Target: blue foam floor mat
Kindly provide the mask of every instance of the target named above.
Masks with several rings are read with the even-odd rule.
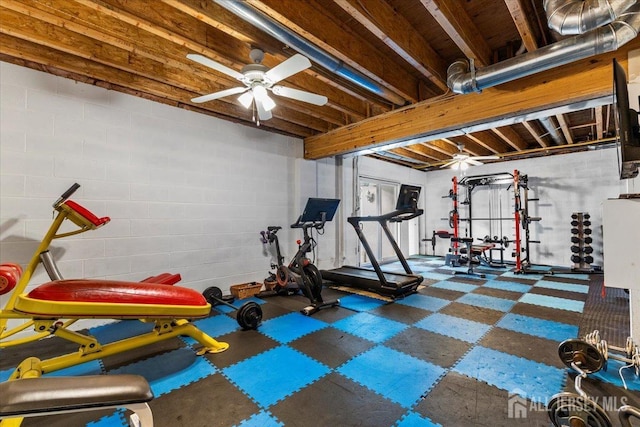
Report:
[[[451,301],[440,298],[419,294],[412,294],[401,300],[397,300],[396,304],[400,304],[431,311],[438,311],[446,306],[451,303]]]
[[[535,294],[530,294],[530,293],[522,296],[519,301],[524,303],[557,309],[582,313],[584,308],[584,302],[551,296]]]
[[[332,326],[340,330],[376,343],[382,342],[398,334],[408,327],[406,324],[370,314],[371,313],[358,313],[335,322]]]
[[[417,327],[444,335],[471,343],[477,342],[492,326],[485,324],[440,313],[435,313],[414,324]]]
[[[287,346],[280,346],[266,352],[250,358],[224,369],[223,374],[233,383],[256,402],[261,408],[267,408],[289,395],[317,380],[331,371],[328,367],[307,356],[302,354]]]
[[[589,290],[589,285],[574,284],[544,280],[540,280],[534,285],[537,287],[560,290],[579,293],[587,294]]]
[[[506,329],[521,333],[535,336],[555,341],[561,342],[567,339],[573,338],[577,338],[579,328],[575,325],[571,325],[558,322],[535,318],[527,316],[509,313],[498,322],[496,326]]]
[[[470,305],[506,312],[510,310],[516,303],[516,301],[500,298],[479,294],[473,294],[469,293],[471,294],[466,294],[456,300],[458,302]]]
[[[338,372],[350,379],[401,405],[407,409],[417,402],[420,398],[444,373],[445,369],[383,346],[377,346],[372,349],[356,357],[344,365],[338,368]]]
[[[454,371],[482,381],[513,394],[517,394],[534,402],[544,402],[561,389],[566,375],[565,370],[553,367],[477,345],[454,367]]]
[[[260,327],[262,333],[281,343],[287,343],[313,332],[326,327],[327,323],[316,319],[312,317],[306,316],[298,312],[294,312],[277,318],[264,321]]]

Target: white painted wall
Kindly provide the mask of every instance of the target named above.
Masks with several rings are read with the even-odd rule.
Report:
[[[603,266],[602,241],[602,211],[603,201],[609,198],[616,198],[622,193],[640,193],[640,178],[624,181],[619,180],[616,149],[602,149],[564,155],[559,155],[471,167],[466,172],[468,176],[506,172],[513,173],[514,168],[529,176],[530,198],[539,197],[540,202],[530,202],[530,215],[542,217],[542,221],[531,224],[531,240],[541,240],[541,244],[531,246],[531,259],[532,263],[569,267],[573,265],[571,261],[571,213],[576,212],[590,212],[593,230],[594,264]],[[451,169],[426,173],[426,199],[428,203],[426,216],[428,232],[448,229],[448,221],[444,220],[452,208],[451,199],[441,197],[448,194],[454,173]],[[488,209],[489,191],[477,186],[472,199],[474,216],[483,215]],[[473,224],[473,237],[480,238],[490,233],[479,220]],[[448,248],[448,242],[440,239],[437,244],[436,253],[444,255]],[[508,238],[514,238],[513,222],[503,228]],[[506,186],[504,191],[509,197],[510,214],[513,215],[513,194],[512,187],[507,193]],[[460,206],[461,217],[466,217],[466,209]],[[505,259],[514,261],[508,249]],[[459,200],[463,200],[461,188]],[[464,234],[464,222],[461,229]]]
[[[333,197],[334,160],[311,162],[302,160],[302,144],[300,140],[221,120],[5,63],[0,63],[0,262],[17,262],[25,265],[51,222],[53,201],[75,181],[83,186],[72,198],[101,216],[111,216],[111,222],[99,230],[55,241],[52,250],[65,278],[106,278],[122,280],[137,280],[166,271],[181,273],[182,285],[201,290],[214,284],[226,291],[230,285],[264,279],[269,269],[271,253],[263,249],[258,233],[269,225],[281,225],[282,250],[288,257],[293,254],[299,231],[290,229],[308,196]],[[321,260],[335,258],[334,228],[327,226],[326,243],[319,239]],[[36,285],[49,280],[40,268],[31,283]]]

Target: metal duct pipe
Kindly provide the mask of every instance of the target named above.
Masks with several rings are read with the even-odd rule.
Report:
[[[506,60],[479,70],[471,69],[468,60],[458,60],[450,65],[447,72],[447,85],[453,92],[462,94],[480,90],[583,59],[604,53],[614,51],[635,38],[640,30],[640,5],[636,4],[630,8],[618,19],[606,26],[598,28],[587,33],[568,38],[526,54]]]
[[[544,7],[547,17],[548,27],[563,35],[570,35],[581,34],[610,23],[619,17],[623,12],[636,3],[636,0],[544,0]]]
[[[564,145],[565,141],[562,134],[558,130],[553,121],[550,117],[543,117],[538,119],[556,145]]]
[[[296,50],[324,68],[371,92],[399,106],[406,105],[406,100],[396,93],[380,85],[368,77],[329,54],[318,47],[243,1],[233,0],[212,0],[217,4],[249,23]]]

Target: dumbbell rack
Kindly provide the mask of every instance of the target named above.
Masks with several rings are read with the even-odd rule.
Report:
[[[595,271],[591,265],[593,262],[593,248],[591,244],[593,240],[591,236],[592,231],[591,227],[590,214],[586,212],[574,212],[571,216],[571,253],[572,251],[571,260],[573,263],[572,271],[590,273]]]

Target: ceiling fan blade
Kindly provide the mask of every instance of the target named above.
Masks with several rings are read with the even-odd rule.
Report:
[[[308,58],[300,54],[296,54],[276,66],[265,73],[265,75],[272,83],[276,83],[292,75],[311,67],[311,63]]]
[[[483,163],[479,161],[474,158],[469,158],[464,161],[468,163],[468,164],[476,166],[480,165],[484,164]]]
[[[199,54],[187,54],[187,58],[194,61],[232,77],[238,80],[242,80],[244,76],[243,74],[224,65]]]
[[[441,168],[445,168],[450,166],[454,164],[454,163],[458,163],[458,160],[452,160],[446,163],[439,167]]]
[[[213,100],[232,95],[244,92],[249,89],[246,87],[236,87],[205,95],[191,99],[191,102],[196,103],[201,103]]]
[[[260,121],[264,121],[268,120],[272,118],[272,114],[270,110],[265,109],[263,103],[259,101],[256,99],[255,101],[258,117]]]
[[[496,155],[490,155],[488,156],[474,156],[470,157],[471,159],[478,160],[492,160],[499,159],[500,157]]]
[[[273,93],[277,95],[293,99],[309,103],[314,105],[321,106],[325,105],[328,101],[328,98],[325,96],[312,93],[300,90],[282,86],[277,85],[272,87]]]

